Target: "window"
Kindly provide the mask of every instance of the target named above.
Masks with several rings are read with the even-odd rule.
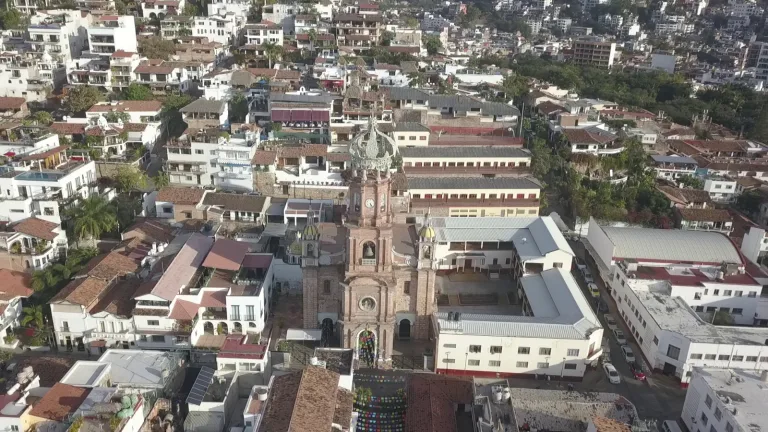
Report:
[[[405,281],[404,283],[403,290],[404,294],[410,294],[410,281]]]
[[[554,262],[553,264],[553,268],[563,268],[563,263],[558,262]]]
[[[761,362],[768,362],[768,357],[764,356],[761,356],[759,360]]]
[[[159,326],[159,320],[147,320],[147,325],[152,326]]]
[[[443,347],[446,348],[456,348],[456,344],[444,344]]]
[[[231,306],[231,319],[234,320],[240,320],[239,305],[235,305]]]
[[[15,425],[11,425],[10,427],[11,432],[19,432],[19,427]]]
[[[481,351],[481,346],[479,345],[470,345],[469,348],[469,352],[472,353],[480,353]]]
[[[245,320],[250,321],[255,320],[254,307],[253,305],[247,305],[246,308],[246,313]]]
[[[505,264],[508,265],[512,264],[511,263],[511,258],[506,258]]]
[[[732,357],[732,361],[742,361],[744,360],[744,356],[740,355],[735,355]],[[718,419],[719,421],[719,418]]]
[[[44,210],[44,214],[47,216],[52,216],[54,215],[54,211],[53,208],[49,207],[45,207]]]
[[[195,149],[195,154],[199,155],[203,155],[205,151],[198,149],[196,151]]]
[[[480,364],[480,360],[468,360],[468,366],[479,366]]]
[[[577,367],[577,365],[572,363],[567,363],[564,365],[564,369],[567,370],[575,370]]]
[[[575,357],[579,355],[579,349],[568,349],[567,352],[567,356],[571,357]]]
[[[501,354],[502,352],[502,347],[500,346],[491,346],[490,349],[490,353],[493,354]]]
[[[725,431],[728,432],[734,432],[734,428],[733,427],[730,423],[726,423]]]
[[[756,362],[758,358],[757,356],[747,356],[746,359],[747,362]]]
[[[704,306],[696,306],[695,309],[696,312],[703,312],[704,310]]]
[[[158,343],[164,343],[165,341],[165,336],[161,335],[152,335],[151,338],[151,342]]]
[[[748,293],[748,297],[751,298],[755,298],[756,296],[756,292],[754,291],[752,291]]]
[[[659,341],[657,337],[655,336],[654,335],[653,342],[656,345],[658,345]]]
[[[210,150],[209,153],[210,155],[215,156],[217,152],[216,150]]]
[[[698,360],[702,359],[703,355],[701,354],[691,354],[691,357],[689,357],[693,360]]]
[[[717,296],[718,294],[719,296],[720,291],[719,289],[715,289],[713,292],[713,295]]]
[[[551,348],[540,348],[539,353],[539,355],[551,355]]]
[[[106,332],[106,323],[103,321],[102,321],[98,324],[100,324],[100,331],[102,332]]]
[[[724,290],[724,291],[723,295],[726,296],[732,296],[732,290]]]
[[[705,354],[704,359],[707,360],[714,360],[716,359],[716,355],[714,354]]]
[[[707,307],[706,310],[708,312],[715,312],[717,311],[717,307]]]
[[[742,315],[743,311],[743,308],[733,308],[732,313],[732,314],[737,315]]]
[[[726,361],[730,359],[730,355],[719,355],[717,360]]]
[[[501,363],[500,361],[496,360],[490,360],[488,363],[489,367],[500,367]]]
[[[679,358],[680,350],[678,347],[672,345],[668,345],[667,356],[671,358],[676,360]]]
[[[705,413],[702,412],[701,415],[701,419],[702,423],[706,426],[708,423],[708,418]]]
[[[743,292],[741,291],[735,291],[735,294],[733,294],[737,297],[742,297]]]
[[[541,362],[537,363],[537,368],[541,369],[545,369],[549,368],[549,363],[544,362]]]
[[[330,284],[331,286],[331,281],[329,280],[324,280],[323,283],[323,293],[326,294],[326,295],[331,293],[331,289]]]
[[[528,347],[519,347],[518,350],[518,354],[523,354],[525,355],[530,354],[530,348]]]
[[[447,359],[443,359],[443,363],[450,364],[451,364],[455,363],[455,359],[451,359],[445,358]]]

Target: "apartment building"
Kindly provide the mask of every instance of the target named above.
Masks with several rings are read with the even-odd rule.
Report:
[[[332,23],[332,32],[336,35],[337,41],[339,47],[347,47],[359,53],[379,44],[379,40],[384,29],[383,22],[383,18],[380,14],[338,13],[334,15]]]
[[[87,28],[92,18],[90,14],[84,16],[79,11],[59,10],[41,11],[30,17],[30,24],[27,28],[29,51],[37,53],[47,52],[57,60],[62,63],[80,56],[88,47]]]
[[[149,19],[154,19],[156,18],[162,20],[166,17],[180,14],[183,10],[186,4],[186,0],[146,0],[141,2],[141,6],[142,18]]]
[[[262,11],[262,22],[267,22],[276,24],[281,29],[284,34],[291,34],[296,33],[295,28],[295,15],[299,13],[299,5],[288,3],[276,3],[278,4],[266,5],[265,6]]]
[[[241,28],[244,19],[232,13],[228,13],[224,15],[201,16],[193,17],[175,15],[171,15],[164,18],[161,22],[161,34],[163,38],[173,40],[185,37],[191,37],[206,38],[210,42],[215,42],[224,45],[237,44],[239,41]]]
[[[284,33],[283,29],[280,25],[273,22],[264,20],[263,22],[252,24],[246,24],[244,28],[245,45],[260,46],[266,43],[270,43],[282,46],[284,41]]]
[[[228,100],[238,92],[249,92],[252,105],[259,105],[264,106],[267,102],[266,97],[269,90],[264,87],[275,88],[285,88],[289,90],[298,90],[300,86],[301,72],[289,70],[261,68],[236,69],[219,69],[210,72],[201,77],[201,87],[204,92],[204,99]],[[281,95],[276,93],[275,98]],[[265,111],[264,116],[269,115]]]
[[[208,42],[206,38],[195,38],[190,42],[178,43],[175,45],[174,58],[177,59],[173,62],[193,62],[202,63],[206,65],[208,71],[219,65],[227,56],[229,52],[229,46],[216,42]]]
[[[761,297],[762,285],[753,275],[762,280],[764,276],[755,274],[729,239],[724,234],[713,232],[603,227],[591,220],[585,244],[612,296],[622,317],[651,368],[678,377],[683,385],[689,384],[693,367],[734,368],[758,368],[768,333],[768,329],[752,325],[764,325],[768,311]],[[721,318],[736,324],[727,326],[718,325]]]
[[[614,63],[616,55],[616,44],[613,42],[608,42],[595,38],[582,38],[574,41],[572,46],[573,54],[571,61],[575,64],[603,68],[611,68]]]
[[[754,226],[748,228],[743,237],[740,250],[749,261],[756,262],[768,252],[768,236],[766,236],[766,230],[761,227]]]
[[[113,89],[118,90],[127,87],[136,80],[136,75],[134,72],[142,62],[142,58],[136,53],[131,53],[119,50],[110,57],[110,64],[109,83]]]
[[[233,14],[237,17],[247,17],[250,11],[251,5],[250,1],[234,0],[215,0],[207,4],[208,17],[217,15],[221,16],[229,14]]]
[[[565,145],[569,147],[572,153],[579,153],[590,154],[598,156],[615,155],[623,151],[625,147],[617,142],[619,137],[611,132],[596,126],[591,126],[582,128],[574,127],[569,127],[561,121],[560,126],[562,129],[562,133],[565,138]],[[578,126],[579,121],[575,120]]]
[[[0,294],[0,328],[0,346],[7,348],[15,348],[18,344],[18,340],[14,340],[10,342],[6,342],[5,337],[14,335],[14,329],[21,325],[22,309],[22,300],[27,298],[32,295],[33,291],[31,283],[31,274],[20,271],[10,270],[3,267],[0,271],[0,283],[3,286],[3,290]]]
[[[88,41],[91,53],[103,56],[110,56],[117,51],[123,51],[133,53],[138,52],[138,46],[135,26],[134,17],[129,15],[125,16],[107,15],[96,17],[87,29],[88,37]]]
[[[2,52],[0,56],[0,79],[4,83],[0,90],[0,97],[23,97],[29,102],[44,102],[52,90],[58,86],[66,82],[66,69],[50,54],[43,52],[38,59],[30,59],[27,55],[23,55],[16,52]]]
[[[254,169],[254,179],[257,189],[269,195],[284,195],[293,196],[300,191],[316,196],[321,195],[326,198],[338,198],[348,190],[348,186],[342,174],[350,165],[350,154],[343,148],[333,152],[328,145],[320,144],[298,144],[287,142],[276,142],[265,145],[256,152],[251,162]]]
[[[481,176],[515,177],[530,174],[531,156],[529,151],[517,147],[503,146],[429,146],[427,147],[403,147],[399,149],[403,162],[403,170],[409,178],[420,176],[440,176],[451,175],[459,177]]]
[[[20,272],[31,272],[42,269],[55,262],[61,257],[65,256],[68,245],[66,233],[60,224],[32,216],[10,224],[6,227],[6,231],[0,233],[0,256],[2,268]]]
[[[228,124],[228,104],[223,101],[214,100],[196,99],[188,105],[184,107],[180,110],[184,121],[188,124],[190,128],[220,128]]]
[[[736,180],[725,177],[713,176],[709,176],[704,179],[704,185],[703,190],[710,194],[710,198],[714,201],[724,203],[731,202],[737,197],[737,184]]]
[[[480,130],[482,124],[487,124],[487,128],[493,128],[495,123],[515,123],[519,117],[519,110],[513,106],[500,103],[482,101],[478,99],[461,95],[445,95],[431,94],[418,89],[407,87],[386,87],[386,93],[392,108],[407,109],[426,111],[430,121],[427,125],[434,132],[438,129],[450,134],[462,134],[456,130],[461,130],[463,123],[471,123],[465,120],[478,120],[479,125],[473,123],[463,128],[473,130]],[[435,120],[432,116],[455,117],[443,125]]]
[[[182,65],[175,62],[169,62],[161,60],[151,59],[142,61],[134,71],[135,78],[133,82],[148,86],[156,93],[164,94],[170,92],[185,92],[189,89],[191,82],[186,70]]]
[[[160,124],[160,114],[162,107],[162,103],[156,100],[150,101],[129,101],[99,102],[87,110],[85,114],[87,118],[97,117],[111,112],[128,114],[130,123],[139,123]]]
[[[261,225],[265,224],[267,211],[272,198],[268,197],[233,193],[206,191],[202,189],[183,187],[167,187],[160,190],[153,204],[157,217],[172,222],[183,222],[189,219],[206,220],[220,222],[241,222],[246,224]]]
[[[669,156],[665,155],[650,155],[657,178],[675,181],[681,177],[686,176],[691,176],[695,175],[699,163],[694,159],[690,157],[674,155]]]
[[[409,200],[409,213],[422,214],[428,210],[436,216],[467,217],[530,217],[538,215],[541,185],[534,177],[476,177],[434,176],[429,177],[411,176],[407,180],[407,196]]]

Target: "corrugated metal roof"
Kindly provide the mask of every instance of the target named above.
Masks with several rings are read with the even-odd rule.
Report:
[[[645,259],[655,261],[709,263],[742,263],[741,256],[733,243],[723,234],[714,232],[679,230],[669,230],[646,228],[601,227],[614,245],[613,257],[620,258]]]
[[[410,190],[425,189],[478,189],[482,190],[489,189],[539,189],[541,185],[538,180],[532,177],[497,177],[493,178],[477,177],[470,178],[464,177],[412,177],[408,179]]]
[[[651,157],[655,162],[664,163],[675,163],[696,164],[697,166],[698,162],[696,160],[690,157],[682,156],[655,155],[651,155]]]
[[[510,146],[427,146],[423,147],[408,147],[398,148],[403,158],[472,158],[480,157],[519,158],[530,158],[532,154],[527,150]]]

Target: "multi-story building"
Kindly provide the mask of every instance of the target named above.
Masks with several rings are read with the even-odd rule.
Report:
[[[244,29],[245,45],[260,46],[267,43],[271,43],[282,47],[284,40],[284,31],[281,26],[272,22],[264,20],[262,22],[254,24],[247,24]],[[280,5],[272,5],[276,7]]]
[[[134,71],[134,82],[145,85],[151,88],[155,93],[164,94],[171,92],[186,92],[191,85],[191,81],[184,66],[175,62],[169,62],[161,60],[151,59],[141,62]]]
[[[14,336],[14,329],[21,325],[22,307],[22,300],[28,298],[34,292],[31,285],[31,274],[22,272],[10,270],[3,267],[0,271],[0,283],[3,287],[3,291],[0,294],[0,328],[0,345],[9,348],[15,348],[19,341],[6,342],[5,336]],[[8,340],[16,338],[12,337]]]
[[[124,16],[113,16],[105,15],[94,19],[93,23],[87,28],[88,36],[88,41],[91,53],[106,56],[110,56],[117,51],[121,50],[126,52],[133,53],[138,52],[138,46],[135,26],[134,17],[130,15]]]
[[[162,20],[166,17],[180,14],[183,10],[186,4],[185,0],[143,0],[141,4],[142,17],[146,19],[157,19]]]
[[[753,262],[758,262],[768,251],[768,237],[764,228],[758,227],[750,227],[744,235],[740,249],[746,258]]]
[[[45,101],[52,90],[66,82],[66,71],[62,64],[50,54],[43,52],[38,59],[31,59],[24,55],[14,52],[0,53],[0,79],[4,83],[0,88],[0,97],[22,97],[31,102],[40,102]]]
[[[173,40],[185,37],[207,38],[209,42],[214,42],[226,45],[239,43],[242,18],[237,16],[233,13],[228,13],[225,15],[201,16],[193,17],[174,15],[167,16],[161,22],[161,34],[163,38]]]
[[[109,83],[113,89],[117,90],[127,87],[136,80],[136,75],[134,72],[143,59],[136,53],[119,50],[112,54],[110,61],[110,66]]]
[[[85,29],[89,24],[92,18],[90,14],[85,17],[78,11],[60,10],[62,11],[52,11],[40,12],[30,18],[30,24],[27,28],[29,49],[33,52],[47,52],[61,63],[79,57],[88,46],[87,33]]]
[[[749,58],[748,65],[754,66],[756,69],[755,79],[762,80],[768,83],[768,42],[758,41],[750,43],[749,52]]]
[[[430,146],[428,147],[400,147],[399,151],[403,161],[403,170],[409,178],[421,176],[438,176],[451,175],[459,177],[482,176],[507,177],[523,176],[530,173],[531,155],[529,151],[521,148],[510,146],[497,146],[493,147],[479,146]]]
[[[725,177],[715,176],[710,176],[704,179],[704,185],[703,190],[708,193],[713,201],[725,203],[733,201],[737,195],[737,184],[736,180]]]
[[[228,105],[225,101],[198,99],[181,109],[183,119],[191,128],[219,128],[228,124]]]
[[[267,22],[275,24],[279,27],[284,34],[291,34],[295,33],[295,15],[299,13],[299,9],[298,5],[291,3],[275,3],[277,4],[266,5],[262,10],[262,22]]]
[[[247,17],[250,11],[251,5],[250,1],[234,0],[215,0],[207,4],[208,16],[233,14],[237,17]]]
[[[653,168],[656,172],[657,178],[675,181],[679,178],[685,176],[691,176],[695,175],[699,163],[694,158],[683,156],[650,155],[653,163]]]
[[[618,308],[620,315],[640,348],[643,358],[651,368],[678,377],[685,386],[689,382],[694,367],[735,368],[757,368],[768,338],[768,328],[752,326],[766,324],[768,316],[768,309],[761,296],[763,286],[751,273],[750,267],[731,241],[724,234],[713,232],[603,227],[591,220],[585,245]],[[719,325],[725,322],[737,325]],[[755,275],[762,281],[765,276]]]
[[[565,145],[570,148],[572,153],[584,153],[599,156],[614,155],[622,152],[624,148],[623,144],[618,143],[618,136],[608,131],[597,126],[579,127],[568,127],[567,117],[570,121],[570,116],[558,116],[560,121],[560,127],[562,127],[562,134],[565,138]],[[574,123],[578,124],[580,120],[576,119]]]
[[[350,48],[357,52],[365,51],[378,44],[383,30],[383,19],[381,15],[377,14],[367,14],[337,13],[332,20],[333,32],[336,36],[338,46]]]
[[[609,42],[594,38],[582,38],[574,41],[572,46],[573,52],[573,56],[571,60],[574,64],[580,65],[591,66],[601,68],[612,68],[616,55],[616,46],[615,42]]]

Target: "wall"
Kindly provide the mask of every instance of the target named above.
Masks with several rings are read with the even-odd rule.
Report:
[[[611,268],[613,260],[613,256],[614,246],[612,242],[598,224],[596,220],[590,217],[587,238],[591,246],[595,251],[606,267]]]
[[[768,243],[765,243],[765,230],[757,227],[751,227],[744,235],[741,246],[741,251],[751,262],[756,262]]]

